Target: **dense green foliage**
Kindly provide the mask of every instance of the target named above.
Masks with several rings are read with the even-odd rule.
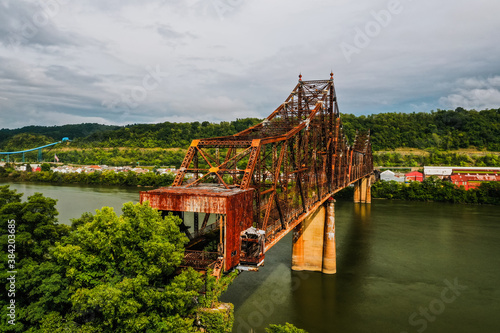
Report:
[[[90,173],[66,173],[54,172],[50,170],[50,165],[46,163],[41,166],[42,172],[19,171],[15,171],[12,164],[8,164],[2,168],[0,165],[0,178],[7,178],[11,180],[20,181],[42,182],[51,183],[66,183],[100,185],[138,186],[152,186],[157,187],[164,186],[168,186],[173,182],[175,175],[172,173],[158,174],[152,171],[141,173],[137,173],[133,171],[117,172],[111,170],[101,171],[97,171]]]
[[[500,109],[477,111],[458,108],[454,110],[439,110],[435,112],[403,113],[382,113],[359,117],[349,114],[342,114],[341,118],[348,137],[354,139],[356,130],[362,131],[367,130],[371,131],[372,146],[375,151],[393,149],[400,147],[425,148],[434,148],[445,150],[473,147],[495,151],[500,151]]]
[[[43,310],[33,306],[31,302],[38,298],[44,303],[50,303],[54,309],[59,309],[62,301],[59,286],[59,280],[57,274],[51,274],[55,267],[49,260],[49,252],[55,242],[70,234],[70,227],[57,224],[57,218],[58,213],[55,208],[56,200],[44,197],[39,193],[30,196],[26,202],[21,201],[22,194],[10,190],[8,186],[0,186],[0,212],[1,242],[7,245],[7,221],[15,219],[15,254],[8,251],[5,245],[1,248],[1,259],[5,266],[8,262],[6,258],[10,255],[17,271],[16,278],[15,299],[15,308],[16,312],[15,325],[10,325],[7,321],[7,297],[3,297],[0,301],[2,321],[0,323],[0,332],[27,332],[30,326],[30,322],[40,320],[44,315]],[[0,277],[5,283],[12,266],[0,272]],[[40,279],[48,278],[45,288],[39,289]],[[54,293],[54,297],[48,296],[49,293]]]
[[[373,198],[399,199],[414,201],[432,201],[458,203],[485,204],[489,204],[500,205],[500,182],[482,182],[478,188],[466,190],[462,187],[456,187],[453,183],[442,180],[438,178],[431,177],[425,179],[422,183],[418,182],[411,182],[407,184],[394,181],[381,181],[375,182],[372,186],[372,194]]]
[[[94,164],[115,166],[148,165],[174,166],[179,168],[185,155],[186,150],[182,149],[142,149],[134,148],[120,149],[116,148],[110,149],[105,149],[93,148],[91,149],[68,149],[62,150],[54,149],[52,155],[57,153],[59,160],[68,163],[83,165],[90,165]]]
[[[199,322],[199,326],[204,328],[206,332],[215,333],[220,333],[231,332],[234,322],[234,308],[233,304],[228,303],[224,303],[217,306],[218,307],[207,308],[203,308],[199,309],[197,313]]]
[[[67,137],[71,139],[75,138],[86,137],[97,132],[121,128],[117,126],[102,125],[94,123],[85,123],[83,124],[57,126],[28,126],[17,129],[0,129],[0,150],[5,151],[13,151],[11,150],[6,150],[5,147],[10,146],[14,150],[35,148],[40,145],[29,146],[22,145],[16,145],[13,143],[19,140],[18,134],[31,134],[38,138],[43,138],[44,142],[49,143],[55,142],[60,140],[64,137]],[[35,141],[35,144],[39,143],[41,141]],[[13,139],[16,135],[18,139]]]
[[[34,148],[55,142],[54,140],[50,138],[43,135],[37,134],[26,133],[22,133],[13,136],[7,141],[3,144],[2,150],[7,151],[14,151],[30,149]],[[33,152],[32,155],[36,155],[37,152]]]
[[[482,155],[463,154],[431,150],[429,154],[421,155],[412,154],[406,155],[397,152],[375,153],[373,154],[374,166],[394,167],[409,166],[407,167],[425,166],[470,166],[483,167],[487,166],[492,167],[500,167],[500,155],[497,153],[489,153]]]
[[[222,122],[218,124],[208,122],[176,123],[167,122],[156,124],[140,124],[127,126],[116,130],[95,133],[87,137],[75,140],[74,145],[81,147],[128,147],[151,148],[160,147],[164,148],[187,147],[193,139],[232,135],[258,123],[261,120],[254,118],[247,118],[229,122]]]
[[[1,332],[197,332],[202,323],[196,322],[207,303],[219,308],[218,297],[235,276],[229,276],[218,281],[211,277],[206,283],[200,274],[190,269],[177,273],[177,268],[181,261],[187,239],[178,227],[180,220],[174,216],[161,217],[160,213],[146,205],[128,203],[123,206],[123,214],[117,217],[112,208],[104,207],[94,215],[88,213],[73,221],[72,230],[67,226],[57,224],[55,205],[55,200],[36,194],[23,204],[20,199],[21,195],[3,185],[0,189],[0,220],[2,224],[2,241],[6,241],[7,220],[16,219],[16,289],[15,296],[16,312],[15,325],[11,325],[4,319],[0,324]],[[214,332],[226,332],[230,331],[223,319],[231,319],[233,315],[232,306],[225,306],[228,310],[210,316],[210,324]],[[0,302],[2,318],[7,318],[7,300],[3,298]],[[7,254],[2,247],[2,259],[7,264]],[[4,282],[8,276],[5,269],[0,275]],[[204,297],[199,294],[204,287],[207,291]]]
[[[79,184],[106,185],[131,186],[149,186],[158,187],[171,185],[174,179],[174,174],[155,174],[154,172],[136,173],[132,171],[125,172],[103,171],[105,172],[97,171],[90,173],[77,173],[43,172],[24,172],[14,171],[7,176],[14,181],[23,181],[42,182],[66,184],[70,183]],[[2,173],[0,166],[0,178]]]
[[[115,148],[111,149],[105,148],[92,148],[82,149],[71,146],[63,149],[55,148],[44,150],[43,155],[44,160],[52,162],[56,154],[61,162],[82,165],[99,165],[120,166],[155,165],[180,167],[186,151],[187,150],[178,148],[166,149],[157,148],[151,149],[129,148],[121,149]],[[25,162],[34,163],[38,162],[38,157],[37,152],[25,153]],[[22,163],[22,154],[10,155],[10,162]]]
[[[424,149],[429,148],[445,150],[473,147],[493,151],[500,151],[500,109],[494,109],[479,111],[458,108],[454,110],[441,110],[429,112],[409,113],[382,113],[365,116],[357,116],[350,114],[341,114],[344,130],[350,140],[354,139],[356,131],[370,130],[374,151],[408,147]],[[14,130],[0,130],[0,149],[7,147],[20,149],[35,148],[24,145],[58,141],[65,136],[73,140],[71,145],[78,148],[91,147],[111,148],[124,147],[147,148],[186,148],[192,139],[232,135],[260,122],[257,118],[247,118],[229,122],[213,123],[207,122],[142,124],[123,126],[108,126],[93,124],[69,125],[53,127],[32,126]],[[13,137],[20,133],[39,134],[26,137]]]
[[[300,329],[289,323],[284,324],[286,325],[270,325],[266,330],[267,333],[307,333],[304,329]]]

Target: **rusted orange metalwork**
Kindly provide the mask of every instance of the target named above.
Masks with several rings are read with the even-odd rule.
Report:
[[[256,262],[255,256],[250,258],[248,253],[240,252],[241,242],[250,239],[245,232],[249,226],[264,232],[264,244],[260,255],[275,244],[299,223],[316,207],[324,202],[334,193],[373,172],[372,152],[369,133],[358,133],[353,144],[349,145],[344,134],[339,113],[332,73],[329,80],[299,81],[287,99],[262,122],[246,130],[231,136],[194,140],[191,144],[171,188],[141,193],[141,201],[149,200],[152,206],[161,210],[197,211],[209,213],[230,214],[231,209],[237,211],[235,218],[239,220],[243,216],[251,216],[251,222],[235,223],[233,230],[226,226],[222,240],[229,249],[238,248],[239,259],[231,257],[224,267],[229,269],[239,262]],[[240,201],[241,197],[236,194],[242,191],[247,194],[250,189],[252,194],[251,203]],[[231,202],[222,200],[221,193],[226,193],[226,198],[235,196]]]

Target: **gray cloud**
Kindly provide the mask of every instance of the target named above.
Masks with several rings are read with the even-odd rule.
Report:
[[[59,4],[56,0],[52,2],[56,5],[46,5],[50,2],[34,2],[33,1],[4,1],[0,6],[0,42],[5,46],[15,48],[22,46],[44,46],[67,45],[73,44],[75,35],[70,32],[62,33],[54,24],[54,19],[60,14],[63,5]]]
[[[306,79],[326,79],[333,69],[341,112],[359,114],[379,112],[409,112],[462,106],[468,108],[499,107],[500,48],[496,36],[500,24],[496,15],[500,10],[500,3],[494,0],[460,1],[445,0],[438,2],[401,0],[393,9],[387,1],[299,1],[190,0],[186,1],[154,0],[140,2],[129,0],[88,1],[81,3],[64,0],[47,0],[42,3],[53,5],[48,9],[35,0],[0,1],[0,127],[17,127],[33,124],[49,125],[63,122],[98,122],[112,124],[169,121],[212,121],[231,120],[248,116],[265,117],[283,101],[296,83],[300,71]],[[36,28],[29,34],[30,23]]]

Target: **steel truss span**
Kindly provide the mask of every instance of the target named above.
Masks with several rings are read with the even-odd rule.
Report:
[[[215,192],[237,193],[251,191],[250,220],[235,221],[233,230],[221,223],[221,228],[226,236],[230,233],[237,233],[238,239],[237,244],[230,244],[232,248],[237,248],[238,259],[228,259],[230,253],[224,253],[224,258],[231,263],[225,265],[226,270],[241,261],[250,263],[259,261],[255,254],[255,246],[260,246],[261,256],[306,217],[311,212],[338,191],[373,172],[372,152],[369,133],[357,133],[353,143],[349,144],[344,134],[339,112],[332,74],[329,80],[299,81],[285,101],[262,122],[246,130],[231,136],[194,140],[188,150],[171,188],[167,192],[173,191],[193,198],[192,192],[200,189],[200,194],[212,191],[212,196],[205,196],[206,203],[190,208],[202,212],[210,213],[209,208]],[[141,201],[148,200],[159,210],[180,210],[173,204],[164,204],[169,199],[161,198],[161,190],[141,192]],[[249,240],[258,245],[249,246]],[[225,236],[221,242],[227,243]],[[189,180],[187,175],[194,175]]]

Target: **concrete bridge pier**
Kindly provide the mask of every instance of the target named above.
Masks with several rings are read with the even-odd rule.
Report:
[[[335,200],[331,197],[321,206],[294,229],[293,239],[292,270],[301,271],[318,271],[327,274],[332,274],[336,273],[336,256],[335,233],[335,219],[334,206]]]
[[[328,200],[294,229],[293,234],[292,270],[301,271],[318,271],[327,274],[336,274],[336,250],[335,227],[335,200],[331,196]],[[354,183],[354,203],[371,203],[371,176],[367,176],[359,180]]]
[[[325,225],[324,240],[323,259],[323,263],[322,272],[325,274],[336,274],[336,251],[335,228],[335,200],[331,196],[326,203],[326,212]]]
[[[359,180],[354,183],[354,202],[357,203],[371,203],[371,175],[370,175]]]

